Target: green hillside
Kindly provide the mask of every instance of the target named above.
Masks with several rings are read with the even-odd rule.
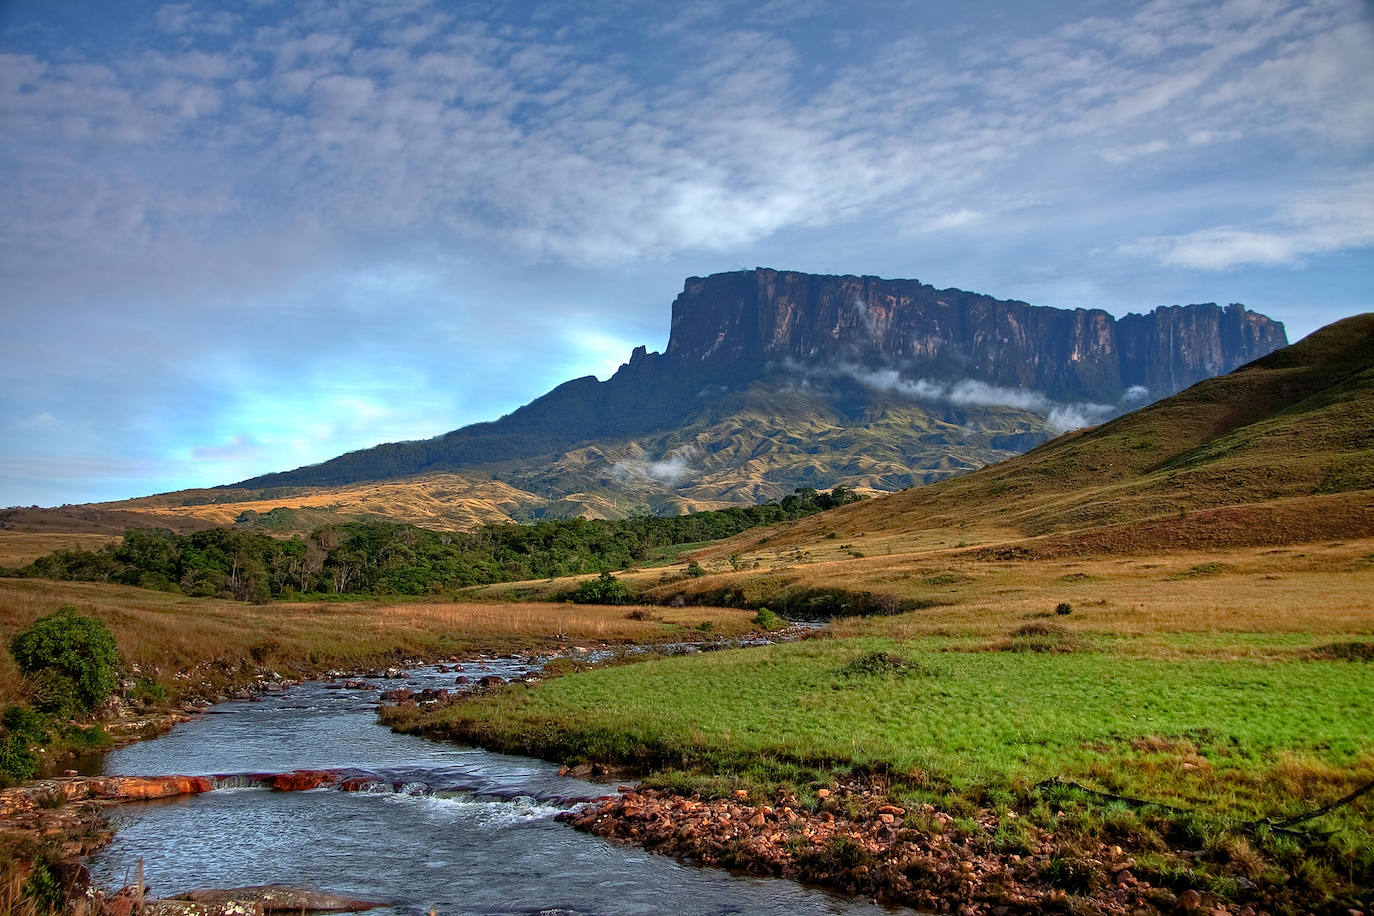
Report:
[[[782,543],[812,542],[828,530],[886,530],[893,535],[978,524],[1003,528],[1008,536],[1031,536],[1158,521],[1177,527],[1198,524],[1200,511],[1315,499],[1316,512],[1347,512],[1357,531],[1374,522],[1364,501],[1337,497],[1374,488],[1374,314],[1363,314],[1329,325],[1294,345],[1223,376],[1203,381],[1172,397],[1089,430],[1067,434],[1018,457],[965,476],[898,494],[797,525],[780,536]]]

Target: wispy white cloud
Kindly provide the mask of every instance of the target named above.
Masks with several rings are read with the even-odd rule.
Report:
[[[812,69],[791,34],[754,26],[722,28],[739,11],[699,10],[709,28],[668,28],[685,63],[650,81],[623,59],[589,54],[555,30],[526,27],[498,31],[430,5],[307,7],[259,27],[188,4],[168,4],[153,16],[157,27],[188,39],[184,46],[65,64],[21,54],[0,56],[0,110],[16,148],[55,162],[78,179],[70,192],[47,182],[18,195],[26,232],[5,267],[26,274],[33,246],[85,246],[88,260],[115,260],[96,240],[128,232],[128,210],[139,209],[138,224],[159,225],[183,196],[236,200],[235,219],[203,218],[191,228],[249,256],[266,207],[301,225],[379,231],[395,227],[501,240],[534,257],[605,262],[738,247],[792,227],[818,228],[878,212],[899,220],[915,207],[933,215],[907,224],[915,231],[943,231],[997,218],[983,185],[1046,144],[1073,142],[1116,166],[1197,146],[1199,138],[1312,137],[1327,143],[1367,142],[1374,130],[1374,83],[1364,57],[1371,31],[1350,2],[1215,4],[1167,0],[1011,41],[990,54],[970,48],[956,61],[898,31],[869,58]],[[108,165],[51,142],[57,136],[133,150],[113,206],[96,211],[74,237],[71,225],[43,215],[74,207],[81,185],[112,180]],[[117,259],[124,264],[183,257],[171,232],[135,234]],[[175,162],[188,180],[176,194],[165,174]]]
[[[1125,251],[1155,258],[1165,265],[1212,270],[1226,270],[1249,264],[1267,265],[1288,264],[1307,256],[1354,248],[1374,247],[1374,172],[1365,171],[1334,187],[1303,193],[1289,203],[1279,215],[1253,228],[1223,226],[1198,230],[1178,235],[1147,238],[1126,244]]]
[[[691,465],[699,453],[689,447],[666,455],[657,460],[647,460],[626,458],[615,462],[611,469],[611,474],[618,479],[636,482],[652,482],[669,487],[675,487],[697,475],[699,471]]]
[[[915,400],[964,407],[1005,407],[1040,415],[1047,430],[1056,434],[1079,428],[1099,424],[1149,401],[1149,390],[1141,386],[1132,386],[1125,391],[1117,405],[1086,402],[1059,402],[1038,391],[1022,388],[1006,388],[970,378],[947,381],[925,378],[910,378],[894,367],[868,367],[846,363],[820,369],[789,362],[788,367],[805,378],[830,375],[848,377],[874,390],[895,394]]]

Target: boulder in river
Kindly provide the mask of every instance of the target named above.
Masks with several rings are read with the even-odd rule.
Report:
[[[235,901],[229,901],[218,903],[205,903],[171,899],[146,901],[138,916],[266,916],[261,904]]]
[[[196,890],[177,895],[175,900],[214,905],[239,904],[258,907],[261,913],[356,912],[389,905],[389,902],[356,898],[325,892],[279,885],[263,885],[225,890],[215,889]]]

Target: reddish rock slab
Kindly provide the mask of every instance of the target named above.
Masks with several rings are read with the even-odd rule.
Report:
[[[306,791],[318,788],[337,785],[341,779],[341,774],[334,770],[297,770],[289,773],[271,774],[266,777],[265,784],[272,789],[280,791]]]
[[[138,800],[155,799],[203,793],[214,789],[211,780],[205,777],[173,775],[154,777],[112,776],[91,778],[88,782],[91,797],[115,800]]]

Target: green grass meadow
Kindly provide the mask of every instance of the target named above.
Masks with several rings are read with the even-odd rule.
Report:
[[[957,816],[952,829],[976,830],[977,811],[1021,812],[984,840],[1010,853],[1026,848],[1032,827],[1053,833],[1070,848],[1114,841],[1136,850],[1142,875],[1230,895],[1237,875],[1286,882],[1299,879],[1319,894],[1367,885],[1374,872],[1374,792],[1305,824],[1301,838],[1254,823],[1309,812],[1374,779],[1374,670],[1355,640],[1352,659],[1321,658],[1330,635],[1227,634],[1240,653],[1229,658],[1187,637],[1174,641],[1089,634],[1072,641],[1034,635],[993,640],[962,637],[816,639],[755,649],[715,652],[584,672],[528,687],[516,686],[435,712],[392,711],[393,727],[566,762],[598,761],[633,766],[660,788],[721,796],[741,788],[762,799],[782,790],[814,804],[818,788],[856,777],[874,783],[910,811],[925,803]],[[1057,778],[1155,804],[1125,803],[1041,783]],[[1194,859],[1177,855],[1188,848],[1210,851]]]
[[[888,770],[956,785],[1032,783],[1055,776],[1096,778],[1107,788],[1249,816],[1269,813],[1270,797],[1225,790],[1228,773],[1243,783],[1265,769],[1299,759],[1322,767],[1374,770],[1374,670],[1367,662],[1312,660],[1285,646],[1289,659],[1162,658],[1091,648],[1074,651],[1018,651],[1018,645],[983,648],[963,640],[933,640],[901,645],[879,638],[801,643],[666,659],[647,664],[592,671],[444,711],[450,720],[511,741],[550,739],[565,753],[626,762],[680,760],[689,767],[754,757]],[[1142,747],[1158,745],[1162,737],[1206,761],[1194,778],[1158,779],[1157,766],[1138,767]],[[904,660],[911,667],[868,671],[853,662],[877,651]]]

